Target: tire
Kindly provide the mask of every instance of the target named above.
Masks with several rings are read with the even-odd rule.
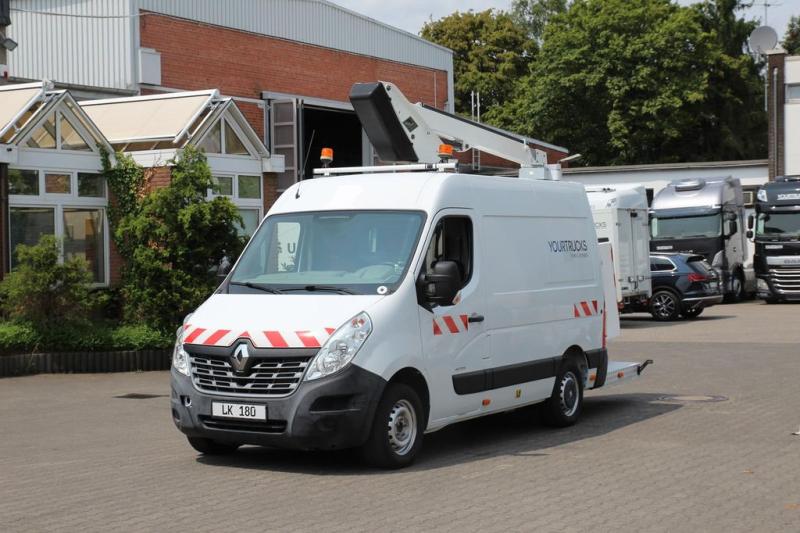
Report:
[[[693,319],[699,316],[703,312],[704,308],[703,306],[698,306],[691,309],[687,309],[682,312],[682,317],[689,319]]]
[[[369,437],[361,449],[361,455],[365,462],[378,468],[391,469],[402,468],[411,465],[421,449],[425,427],[425,416],[422,403],[416,391],[409,386],[401,383],[391,383],[387,387],[377,407]]]
[[[190,445],[197,451],[205,455],[226,455],[235,452],[240,446],[240,444],[232,443],[224,443],[205,438],[195,437],[186,437]]]
[[[567,427],[576,423],[580,415],[583,401],[583,384],[582,375],[577,364],[571,360],[565,360],[557,375],[552,394],[550,398],[543,403],[542,410],[543,420],[548,425],[555,427]]]
[[[725,300],[729,303],[737,303],[745,300],[746,294],[744,279],[743,275],[740,271],[736,271],[731,279],[731,291],[726,296]]]
[[[681,307],[679,297],[674,293],[667,290],[661,290],[654,293],[650,301],[649,310],[654,319],[661,321],[672,321],[679,318]]]

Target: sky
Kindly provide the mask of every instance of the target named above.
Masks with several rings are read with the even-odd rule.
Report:
[[[512,0],[347,0],[332,0],[334,3],[415,34],[429,18],[438,19],[455,11],[482,10],[490,8],[509,9]],[[768,9],[768,24],[774,28],[782,40],[791,15],[800,15],[800,0],[754,0],[761,5],[766,1],[771,4],[780,4]],[[760,20],[764,19],[764,7],[754,7],[747,11],[748,16]],[[693,0],[678,0],[683,5],[693,4]]]

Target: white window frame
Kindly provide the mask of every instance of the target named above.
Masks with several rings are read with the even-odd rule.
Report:
[[[96,141],[94,137],[90,132],[86,130],[80,120],[70,120],[69,115],[56,108],[43,115],[43,119],[18,143],[19,148],[29,151],[51,153],[58,151],[68,154],[98,154],[98,149],[94,144]],[[55,138],[56,144],[55,148],[36,148],[28,146],[27,143],[30,138],[43,124],[46,119],[49,115],[54,115],[55,119]],[[85,150],[62,149],[61,118],[68,121],[87,145],[89,149]]]
[[[787,84],[785,89],[786,99],[786,103],[800,103],[800,84]],[[792,93],[793,91],[797,94],[793,96]]]
[[[108,187],[104,180],[104,197],[84,197],[78,196],[78,174],[102,174],[98,171],[85,169],[78,170],[55,167],[14,166],[10,169],[38,171],[39,195],[9,195],[9,214],[8,235],[9,243],[11,238],[10,213],[11,208],[23,208],[28,207],[54,209],[54,236],[61,241],[65,236],[63,215],[65,209],[93,209],[100,210],[102,214],[104,258],[103,281],[91,283],[96,287],[107,287],[110,283],[110,239],[107,213],[108,205]],[[70,174],[70,194],[45,193],[45,177],[47,173]],[[64,261],[63,241],[60,246],[59,261]],[[31,150],[51,151],[52,149],[26,149]],[[11,259],[9,256],[9,268]]]
[[[239,209],[257,210],[258,214],[259,224],[263,217],[263,196],[264,192],[263,175],[259,173],[253,173],[241,172],[237,173],[225,172],[216,172],[212,171],[212,177],[231,177],[233,185],[232,188],[232,195],[226,195],[215,193],[211,188],[207,192],[206,200],[212,200],[217,197],[226,197]],[[239,176],[254,176],[259,178],[259,198],[239,198]]]

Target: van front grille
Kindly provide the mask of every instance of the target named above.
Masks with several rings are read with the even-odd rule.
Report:
[[[189,350],[192,382],[199,391],[229,396],[253,396],[278,397],[290,395],[298,386],[313,355],[269,357],[254,358],[252,366],[244,372],[238,372],[233,369],[228,356],[195,355]]]
[[[800,270],[796,267],[774,267],[769,270],[769,273],[772,279],[774,287],[781,292],[790,293],[800,293]]]

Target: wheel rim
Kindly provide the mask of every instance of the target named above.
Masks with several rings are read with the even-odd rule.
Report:
[[[396,402],[389,414],[388,427],[388,436],[392,451],[398,455],[405,455],[413,446],[416,440],[417,434],[417,420],[416,413],[411,403],[408,400],[402,399]]]
[[[660,293],[653,297],[653,307],[657,316],[664,318],[668,318],[674,315],[676,304],[674,299],[668,293]]]
[[[731,283],[732,287],[731,286],[732,292],[733,294],[738,297],[740,295],[741,291],[742,285],[741,281],[738,276],[734,276],[732,279]]]
[[[576,376],[571,372],[567,372],[563,377],[560,384],[560,403],[562,412],[565,416],[569,417],[573,416],[579,407],[580,399],[580,388]]]

